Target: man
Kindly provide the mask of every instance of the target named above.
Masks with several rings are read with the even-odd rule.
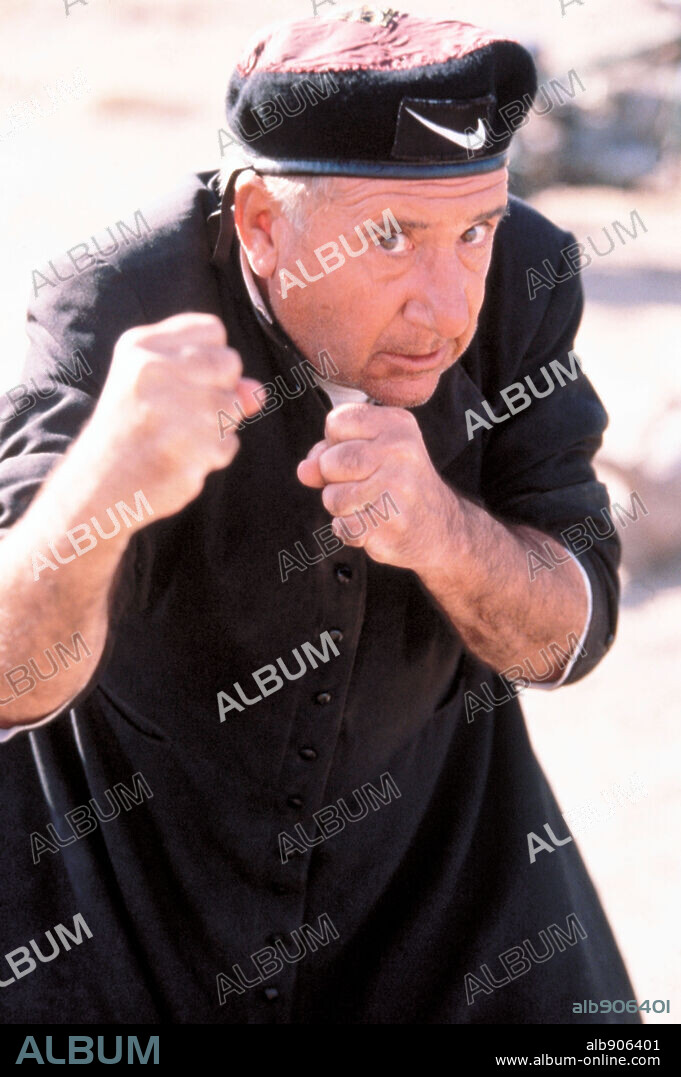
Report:
[[[507,194],[508,106],[528,108],[537,85],[531,58],[520,46],[465,25],[364,8],[341,17],[287,23],[262,36],[232,75],[227,118],[256,166],[230,176],[221,201],[216,174],[194,177],[155,213],[145,242],[107,256],[32,306],[26,382],[68,355],[80,355],[91,373],[37,394],[35,407],[9,422],[2,460],[3,726],[7,858],[14,881],[3,936],[13,953],[3,995],[11,1020],[225,1023],[570,1023],[582,999],[634,998],[604,915],[529,744],[516,694],[522,686],[572,683],[594,668],[611,643],[617,616],[617,539],[597,543],[577,561],[560,541],[561,532],[608,504],[590,465],[607,417],[571,352],[583,302],[576,278],[528,300],[526,268],[557,257],[571,238]],[[78,913],[90,931],[68,953],[44,957],[35,937]],[[518,382],[534,388],[523,397],[499,393]]]

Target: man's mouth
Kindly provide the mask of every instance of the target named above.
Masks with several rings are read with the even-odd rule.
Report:
[[[434,351],[426,353],[381,351],[376,354],[377,358],[387,360],[388,364],[402,369],[407,373],[424,373],[441,367],[447,356],[448,345],[444,344]]]

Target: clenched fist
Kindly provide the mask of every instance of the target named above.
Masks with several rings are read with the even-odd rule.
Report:
[[[420,571],[433,561],[443,535],[451,525],[457,498],[440,478],[432,464],[415,418],[408,410],[394,407],[380,407],[363,403],[340,405],[327,414],[324,440],[317,443],[298,466],[297,475],[304,485],[323,489],[322,503],[334,517],[333,530],[347,545],[361,547],[376,561]],[[362,529],[358,524],[361,514],[368,516],[372,524]],[[379,515],[365,509],[367,505],[375,507]],[[387,495],[397,510],[391,513]]]
[[[155,324],[129,329],[117,341],[109,374],[96,409],[81,438],[86,442],[90,480],[99,491],[109,487],[126,493],[140,488],[152,506],[155,519],[179,512],[200,493],[209,472],[229,465],[238,451],[239,439],[233,431],[221,440],[216,436],[216,416],[219,409],[229,410],[237,400],[246,415],[252,415],[261,407],[252,394],[260,383],[242,376],[242,364],[238,353],[227,346],[227,333],[221,320],[210,314],[189,313],[176,315]]]

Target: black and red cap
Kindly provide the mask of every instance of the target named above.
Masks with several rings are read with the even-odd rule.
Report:
[[[278,24],[260,35],[234,70],[227,91],[227,119],[235,137],[258,171],[272,173],[427,178],[490,171],[505,164],[512,135],[532,103],[537,87],[535,65],[529,52],[518,43],[459,21],[422,18],[391,9],[365,6],[341,14]],[[513,107],[513,127],[503,120],[509,105]]]

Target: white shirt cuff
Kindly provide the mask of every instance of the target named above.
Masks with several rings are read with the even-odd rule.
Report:
[[[574,554],[568,550],[568,552],[579,569],[583,579],[587,596],[588,607],[585,625],[577,646],[562,675],[559,680],[551,683],[531,682],[527,687],[549,691],[554,690],[563,684],[572,670],[582,650],[591,622],[593,607],[593,598],[591,585],[588,575]]]

